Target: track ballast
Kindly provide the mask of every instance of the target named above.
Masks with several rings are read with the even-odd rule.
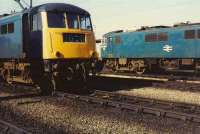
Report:
[[[140,97],[123,95],[116,93],[104,91],[96,91],[95,93],[89,96],[76,95],[60,92],[56,92],[55,95],[56,96],[64,98],[67,98],[71,100],[79,101],[83,101],[92,104],[98,104],[105,108],[106,107],[110,107],[119,109],[122,111],[130,111],[134,113],[143,114],[148,114],[155,115],[159,117],[164,117],[168,118],[179,119],[184,121],[188,121],[198,123],[200,123],[200,106],[182,103],[171,102],[145,98]]]
[[[18,127],[14,125],[9,123],[2,120],[0,120],[0,133],[3,134],[31,134],[25,130]]]

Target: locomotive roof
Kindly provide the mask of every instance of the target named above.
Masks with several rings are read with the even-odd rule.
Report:
[[[89,12],[88,12],[85,10],[81,8],[70,4],[60,3],[49,3],[41,5],[40,5],[32,8],[27,11],[33,14],[38,12],[47,11],[51,11],[66,12],[75,13],[77,14],[90,15]]]
[[[124,34],[136,32],[138,33],[139,32],[157,32],[166,31],[164,32],[171,30],[187,30],[200,29],[200,23],[192,23],[188,24],[183,24],[171,26],[158,26],[150,27],[146,27],[143,29],[132,30],[130,31],[125,31],[121,30],[109,32],[103,35],[105,37],[115,35]]]
[[[16,18],[21,16],[25,13],[36,14],[34,13],[45,11],[52,11],[63,12],[76,13],[74,14],[88,15],[89,17],[90,13],[85,10],[76,6],[70,4],[60,3],[49,3],[41,5],[31,8],[32,9],[29,9],[25,10],[21,12],[17,12],[12,14],[6,14],[0,15],[0,19],[2,23],[4,19],[5,20],[9,19],[11,21]]]

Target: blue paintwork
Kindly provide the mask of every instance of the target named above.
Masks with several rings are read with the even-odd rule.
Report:
[[[0,34],[0,58],[7,58],[5,59],[12,58],[18,58],[22,57],[23,53],[22,42],[22,14],[17,14],[9,16],[1,18],[0,19],[0,25],[8,24],[10,23],[14,23],[14,33],[6,34]]]
[[[102,58],[200,58],[200,39],[190,39],[188,40],[184,39],[184,31],[187,30],[200,30],[200,25],[186,25],[188,26],[183,26],[167,28],[153,28],[148,30],[142,31],[125,32],[117,33],[112,32],[105,35],[104,34],[104,38],[106,38],[109,40],[105,43],[106,47],[102,48],[101,52]],[[164,32],[168,33],[168,41],[154,42],[145,42],[145,35],[149,33],[162,33],[160,32]],[[164,45],[169,45],[173,47],[173,49],[171,52],[167,52],[163,50]],[[116,44],[115,39],[117,37],[121,39],[121,43],[120,44]]]

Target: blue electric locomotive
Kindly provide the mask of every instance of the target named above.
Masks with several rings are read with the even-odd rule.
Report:
[[[116,71],[119,70],[127,70],[135,72],[141,74],[148,70],[149,71],[158,71],[158,70],[186,72],[197,72],[200,68],[200,24],[197,23],[193,24],[185,23],[175,25],[172,27],[164,26],[148,27],[144,27],[136,31],[131,31],[127,32],[119,31],[111,32],[104,35],[103,44],[101,51],[102,58],[106,66]]]

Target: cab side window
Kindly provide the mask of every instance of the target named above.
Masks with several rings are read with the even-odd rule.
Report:
[[[115,43],[116,45],[121,44],[121,37],[120,36],[116,36],[115,39]]]
[[[7,26],[8,26],[6,23],[5,25],[1,25],[1,34],[7,34],[8,32]]]
[[[158,41],[168,41],[168,34],[166,33],[159,33],[158,36]]]
[[[113,38],[112,37],[108,37],[108,44],[112,44]]]
[[[200,39],[200,30],[198,30],[198,39]]]
[[[185,36],[184,34],[185,39],[195,39],[195,30],[186,30],[185,32]]]
[[[31,18],[31,23],[32,21],[31,26],[31,31],[34,31],[32,32],[37,31],[41,31],[42,29],[42,22],[41,15],[39,12],[38,14],[34,14]]]
[[[9,23],[8,26],[8,33],[14,33],[14,23]]]
[[[147,34],[145,37],[145,42],[154,42],[158,40],[158,37],[156,33],[151,33],[153,34]]]

